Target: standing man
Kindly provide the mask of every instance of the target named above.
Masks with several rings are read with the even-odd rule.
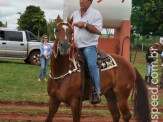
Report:
[[[96,50],[98,43],[99,36],[101,33],[103,25],[103,20],[102,16],[99,11],[91,7],[93,0],[79,0],[80,2],[80,9],[76,11],[72,14],[73,19],[73,23],[75,26],[74,31],[75,43],[78,48],[80,48],[85,58],[89,69],[90,75],[93,81],[93,83],[98,93],[99,94],[95,95],[98,100],[97,104],[98,103],[101,101],[100,96],[101,93],[99,81],[100,81],[99,71],[97,63],[97,54]]]

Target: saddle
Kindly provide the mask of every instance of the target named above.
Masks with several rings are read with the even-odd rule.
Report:
[[[98,60],[107,61],[109,59],[108,55],[104,52],[98,49],[97,50]]]
[[[86,61],[81,51],[76,46],[75,51],[75,59],[79,62],[81,70],[79,71],[81,71],[82,89],[83,96],[83,100],[88,100],[88,98],[91,104],[96,104],[100,102],[97,98],[98,96],[100,99],[100,95],[99,97],[98,94],[94,86],[91,78],[90,75]],[[101,71],[113,68],[113,67],[117,66],[117,65],[113,58],[109,55],[102,51],[98,49],[97,50],[98,59],[97,61],[99,69],[99,71]],[[97,97],[94,97],[94,96],[96,93]]]
[[[106,70],[111,69],[117,66],[117,64],[113,58],[111,58],[113,57],[108,54],[100,50],[97,51],[98,59],[98,64],[100,71],[102,71]]]

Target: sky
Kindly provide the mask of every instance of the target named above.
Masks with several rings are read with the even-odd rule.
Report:
[[[31,5],[40,6],[41,10],[45,12],[45,17],[48,22],[51,19],[56,19],[56,18],[59,14],[62,18],[63,10],[63,1],[65,0],[0,0],[0,21],[2,21],[4,25],[7,21],[7,27],[10,28],[17,28],[17,19],[19,19],[20,15],[16,13],[20,12],[23,13],[25,12],[27,6]]]

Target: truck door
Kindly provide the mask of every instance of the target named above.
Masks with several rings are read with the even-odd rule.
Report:
[[[5,35],[4,31],[0,30],[0,57],[5,57],[6,51],[6,44]]]
[[[27,55],[27,42],[25,34],[25,31],[24,33],[20,31],[6,31],[5,34],[5,39],[7,40],[6,55],[8,57],[21,58],[25,58]]]

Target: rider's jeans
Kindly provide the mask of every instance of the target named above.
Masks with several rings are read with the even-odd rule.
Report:
[[[100,86],[99,82],[100,80],[99,69],[97,63],[97,57],[96,46],[91,46],[87,47],[81,48],[81,50],[87,62],[88,67],[90,74],[91,77],[93,81],[94,85],[97,90],[98,93],[101,94]]]

